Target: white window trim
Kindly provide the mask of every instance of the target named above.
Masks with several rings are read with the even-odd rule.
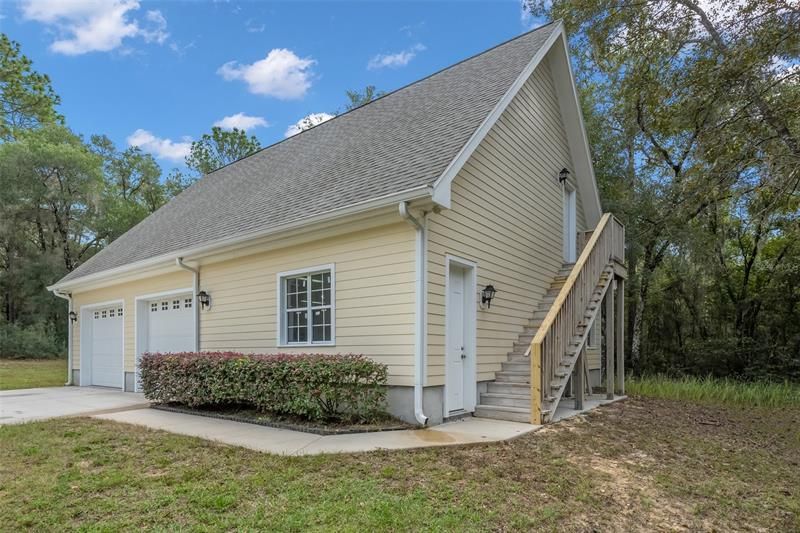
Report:
[[[332,263],[289,271],[281,272],[276,275],[277,324],[276,339],[276,347],[281,348],[311,347],[324,346],[335,346],[336,342],[336,287],[335,264]],[[331,340],[322,342],[288,343],[285,341],[284,320],[285,305],[283,295],[283,278],[310,274],[322,271],[330,271],[331,277]]]

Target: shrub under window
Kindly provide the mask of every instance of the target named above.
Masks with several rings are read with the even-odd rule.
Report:
[[[144,354],[140,364],[142,389],[147,399],[157,403],[177,403],[192,407],[236,405],[250,405],[264,412],[301,417],[313,421],[333,421],[370,422],[385,414],[387,373],[386,366],[359,355],[292,354],[250,355],[229,352],[221,353],[188,353],[173,354]]]

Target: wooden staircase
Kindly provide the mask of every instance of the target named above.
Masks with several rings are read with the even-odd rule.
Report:
[[[513,350],[508,353],[508,361],[503,362],[501,370],[495,373],[495,381],[487,383],[487,391],[480,394],[480,401],[476,407],[475,416],[528,423],[531,418],[531,376],[530,345],[567,279],[574,265],[565,263],[554,279],[538,307],[513,346]],[[551,382],[550,394],[545,396],[542,408],[542,414],[549,422],[565,390],[578,358],[578,353],[586,342],[590,328],[600,311],[602,300],[614,274],[609,271],[604,273],[587,307],[584,321],[576,326],[572,343],[561,359],[556,379]]]
[[[595,230],[587,233],[588,239],[576,263],[563,265],[527,325],[519,336],[500,371],[495,373],[495,380],[488,383],[486,391],[481,393],[474,416],[538,424],[550,422],[578,362],[583,361],[578,370],[579,397],[582,401],[585,366],[585,346],[594,321],[600,316],[603,299],[614,281],[615,275],[624,271],[624,226],[608,212],[602,217]]]

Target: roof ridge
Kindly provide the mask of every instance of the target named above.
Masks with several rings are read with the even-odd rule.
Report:
[[[195,183],[233,164],[251,157],[257,154],[300,136],[305,133],[327,124],[333,123],[337,119],[343,117],[368,106],[387,97],[424,81],[473,59],[477,58],[494,50],[538,31],[561,21],[561,19],[556,19],[506,40],[480,52],[474,54],[457,62],[442,68],[434,72],[375,98],[366,103],[354,108],[333,116],[333,118],[305,129],[294,135],[282,139],[259,149],[243,157],[228,163],[202,176]]]

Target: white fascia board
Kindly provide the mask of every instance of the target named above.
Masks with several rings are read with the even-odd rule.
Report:
[[[210,242],[201,246],[183,249],[81,277],[61,283],[57,283],[47,287],[48,291],[61,291],[73,289],[133,272],[152,269],[157,270],[172,266],[176,258],[182,258],[187,261],[211,254],[218,250],[232,245],[245,244],[250,241],[323,222],[327,222],[363,212],[393,205],[399,202],[430,198],[430,189],[427,185],[335,209],[315,216],[260,230],[236,235]]]
[[[602,215],[602,210],[592,162],[589,144],[577,90],[569,56],[568,41],[565,33],[561,32],[560,39],[555,44],[553,52],[548,59],[557,93],[560,111],[566,134],[573,165],[572,173],[576,178],[588,229],[594,228]]]
[[[536,53],[511,86],[489,114],[436,181],[433,186],[432,198],[437,204],[450,209],[451,183],[466,162],[485,137],[536,68],[546,56],[553,44],[565,35],[563,23],[558,21],[545,42]]]

